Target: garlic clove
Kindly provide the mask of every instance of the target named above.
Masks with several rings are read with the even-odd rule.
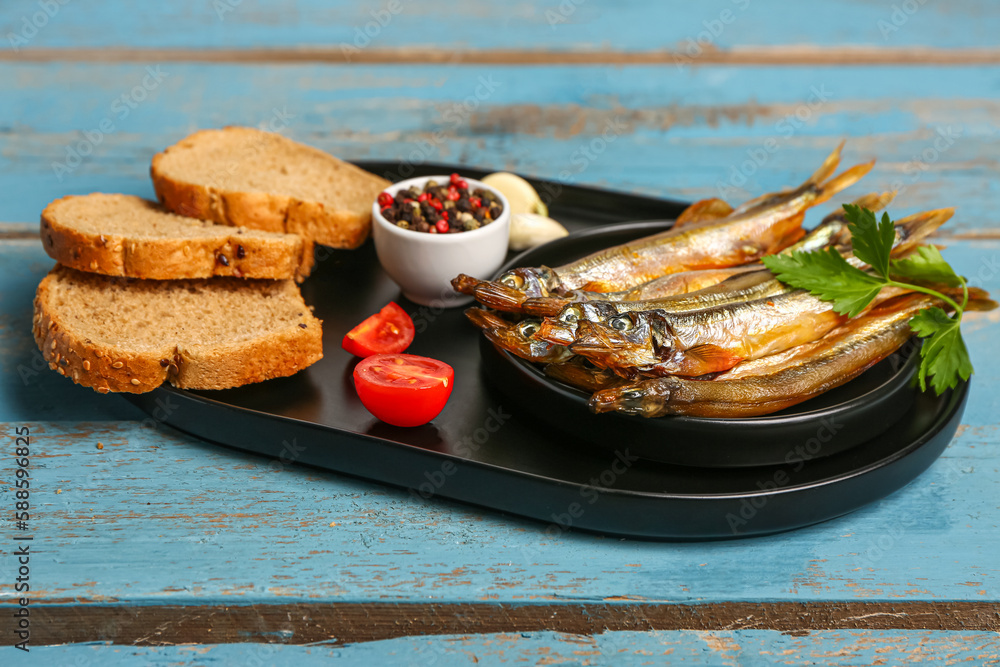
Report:
[[[546,216],[530,213],[520,213],[511,215],[509,241],[509,249],[517,251],[528,249],[568,235],[566,228],[558,222]]]
[[[485,184],[500,191],[508,201],[511,214],[530,213],[544,215],[548,214],[547,208],[534,188],[525,180],[519,176],[506,172],[495,172],[484,177],[481,181]]]

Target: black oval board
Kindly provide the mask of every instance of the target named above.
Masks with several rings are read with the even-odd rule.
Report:
[[[779,532],[840,516],[897,490],[925,470],[948,444],[958,425],[968,391],[968,382],[940,397],[915,394],[898,426],[864,444],[836,454],[778,466],[714,468],[669,465],[637,458],[625,433],[612,451],[585,444],[568,431],[551,426],[514,404],[483,377],[478,333],[466,320],[460,308],[438,311],[407,302],[380,268],[370,243],[354,251],[317,251],[318,268],[302,287],[305,298],[324,322],[324,359],[294,376],[224,391],[186,391],[165,386],[150,393],[126,396],[158,422],[219,444],[277,460],[288,475],[301,465],[409,488],[414,503],[451,499],[540,521],[524,527],[546,536],[577,528],[621,536],[681,540],[725,538]],[[351,376],[355,360],[339,347],[344,333],[393,299],[414,318],[418,334],[409,352],[439,358],[456,368],[456,391],[440,416],[425,427],[406,429],[379,423],[364,410],[354,392]],[[528,178],[550,203],[551,213],[573,231],[635,219],[670,220],[684,208],[682,203]],[[478,179],[490,170],[429,163],[401,175],[414,176],[456,171]],[[364,162],[360,166],[390,178],[399,173],[400,162]]]

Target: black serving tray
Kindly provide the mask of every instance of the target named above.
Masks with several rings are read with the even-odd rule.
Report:
[[[772,533],[820,522],[849,512],[907,485],[936,459],[954,436],[967,398],[968,382],[940,397],[914,393],[897,425],[869,441],[836,454],[772,466],[717,468],[671,465],[636,457],[636,437],[625,427],[602,449],[538,418],[492,386],[483,375],[478,332],[464,319],[462,308],[440,310],[409,303],[380,268],[370,242],[356,251],[318,251],[316,272],[302,285],[305,298],[324,322],[324,359],[297,375],[230,390],[206,392],[185,391],[166,386],[149,393],[126,397],[160,421],[207,440],[292,463],[304,464],[413,489],[416,502],[441,496],[544,521],[552,534],[576,527],[614,535],[665,539],[707,539]],[[371,417],[355,396],[351,375],[356,360],[339,347],[345,332],[392,299],[412,315],[418,332],[409,352],[441,359],[455,368],[456,388],[446,408],[430,425],[409,429],[390,426]],[[573,230],[638,219],[670,220],[684,208],[677,202],[529,179],[550,201],[551,214]],[[422,165],[405,176],[457,172],[479,178],[487,171],[449,165]],[[380,175],[398,172],[398,163],[364,162],[359,165]],[[788,443],[789,452],[806,443]]]

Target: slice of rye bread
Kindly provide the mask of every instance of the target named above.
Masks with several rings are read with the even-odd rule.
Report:
[[[64,197],[49,204],[41,215],[41,234],[44,248],[51,257],[67,267],[108,275],[153,279],[206,278],[216,276],[302,280],[309,274],[314,260],[313,243],[292,234],[281,234],[231,227],[170,213],[155,203],[130,195],[94,193],[89,195]]]
[[[322,358],[322,323],[311,314],[294,282],[224,278],[166,281],[108,277],[57,265],[39,284],[34,303],[33,334],[50,368],[101,393],[114,392],[144,393],[167,381],[178,387],[194,389],[222,389],[294,374]]]
[[[367,238],[371,224],[371,207],[380,192],[390,185],[388,181],[342,161],[320,150],[288,139],[278,134],[242,127],[197,131],[152,159],[151,174],[157,196],[167,209],[177,213],[220,223],[270,231],[296,233],[319,244],[340,248],[356,248]]]

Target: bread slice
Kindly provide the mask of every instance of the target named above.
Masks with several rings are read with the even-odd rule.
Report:
[[[192,389],[222,389],[294,374],[322,358],[322,323],[311,314],[294,282],[227,278],[167,281],[108,277],[57,265],[39,284],[34,303],[33,337],[53,370],[101,393],[114,392],[144,393],[167,381],[178,387]]]
[[[294,235],[233,228],[170,213],[153,202],[130,195],[95,193],[83,196],[67,196],[48,205],[41,214],[41,232],[44,248],[51,257],[66,266],[107,275],[155,279],[205,278],[215,276],[301,280],[309,274],[314,260],[313,243]]]
[[[298,143],[277,134],[245,127],[198,131],[158,154],[152,159],[151,174],[157,195],[166,208],[174,212],[219,223],[269,231],[295,233],[320,244],[340,248],[355,248],[365,240],[370,230],[372,204],[389,182],[315,148]]]

